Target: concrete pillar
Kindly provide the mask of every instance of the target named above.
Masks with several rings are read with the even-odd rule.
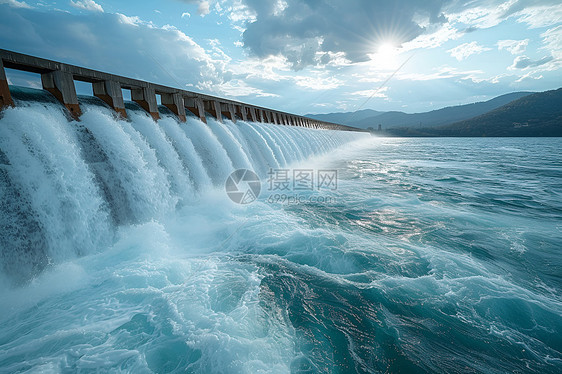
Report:
[[[205,108],[205,110],[209,112],[211,115],[215,117],[218,122],[223,123],[221,107],[221,103],[219,101],[215,100],[204,100]]]
[[[9,87],[2,61],[0,58],[0,110],[5,107],[10,106],[15,106],[9,90]]]
[[[247,121],[248,119],[247,112],[247,108],[243,105],[235,105],[235,109],[236,115],[244,121]]]
[[[123,97],[120,84],[116,81],[104,81],[96,82],[92,83],[94,96],[98,97],[106,103],[119,115],[123,118],[127,118]]]
[[[162,93],[161,98],[162,104],[172,111],[175,115],[176,114],[181,122],[186,122],[186,115],[184,101],[182,96],[178,93],[172,93],[174,94],[166,93]]]
[[[221,112],[223,116],[229,119],[233,122],[235,123],[236,121],[235,112],[233,104],[229,103],[220,103],[221,108]]]
[[[256,108],[252,107],[248,107],[249,117],[249,119],[253,122],[258,122],[258,116],[256,112]]]
[[[228,105],[228,109],[230,113],[232,122],[235,123],[236,123],[237,118],[236,115],[236,109],[234,104],[230,103]]]
[[[265,118],[264,111],[261,109],[256,109],[258,113],[258,121],[263,123],[265,122]]]
[[[156,93],[153,87],[148,86],[148,87],[135,88],[131,89],[131,99],[141,106],[144,110],[150,114],[155,121],[160,118],[157,107]]]
[[[272,122],[271,119],[271,112],[267,110],[265,110],[264,113],[266,123],[270,123]]]
[[[223,123],[222,113],[221,108],[221,103],[218,101],[213,101],[213,105],[216,119],[221,123]]]
[[[278,124],[279,124],[277,116],[277,113],[273,112],[271,112],[273,123],[277,125]]]
[[[194,97],[184,97],[184,104],[186,108],[200,119],[203,123],[207,123],[205,115],[205,109],[204,104],[202,99]]]
[[[58,70],[41,74],[42,87],[49,92],[70,111],[73,118],[78,119],[82,113],[80,109],[72,75],[72,74]]]

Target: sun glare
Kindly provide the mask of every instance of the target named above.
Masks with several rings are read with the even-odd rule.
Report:
[[[383,43],[378,47],[377,54],[381,56],[382,58],[389,57],[389,58],[394,56],[397,52],[397,48],[392,44],[387,42],[388,43]]]
[[[384,42],[379,44],[376,48],[376,52],[369,55],[371,59],[373,66],[379,69],[384,69],[386,70],[396,68],[397,64],[397,58],[399,54],[399,48],[394,44],[390,42]]]

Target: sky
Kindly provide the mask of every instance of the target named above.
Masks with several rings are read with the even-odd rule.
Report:
[[[192,91],[200,92],[297,114],[338,112],[365,109],[414,113],[485,100],[513,91],[543,91],[562,87],[562,0],[470,0],[183,0],[136,1],[126,0],[60,0],[56,1],[0,0],[0,48],[15,51]],[[6,69],[10,84],[40,87],[39,77]],[[76,87],[80,94],[92,92],[89,85],[80,82]]]

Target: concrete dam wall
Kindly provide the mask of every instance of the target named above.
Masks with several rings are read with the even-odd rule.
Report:
[[[366,131],[356,128],[312,119],[305,117],[208,95],[165,86],[85,68],[0,49],[0,108],[14,105],[4,68],[26,71],[40,74],[43,89],[51,93],[58,101],[64,105],[75,119],[79,119],[82,113],[76,92],[74,81],[91,82],[94,95],[105,102],[121,117],[127,118],[123,97],[122,89],[130,90],[132,100],[138,104],[157,121],[159,117],[156,94],[161,96],[161,103],[173,112],[182,123],[186,121],[186,110],[192,113],[205,123],[207,112],[221,123],[224,117],[234,122],[238,119],[246,121],[320,129],[347,131]]]

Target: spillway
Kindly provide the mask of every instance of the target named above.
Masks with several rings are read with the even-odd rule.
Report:
[[[264,179],[269,169],[285,167],[315,155],[325,153],[347,142],[366,137],[365,133],[312,129],[242,121],[221,123],[209,117],[206,123],[191,115],[184,124],[163,107],[160,120],[156,121],[135,104],[127,103],[128,119],[121,119],[99,99],[81,98],[82,116],[79,121],[69,119],[61,106],[44,93],[27,89],[15,90],[14,96],[21,99],[15,108],[5,109],[0,120],[0,192],[2,199],[0,210],[0,265],[2,274],[17,283],[28,281],[46,267],[76,256],[80,256],[102,250],[112,244],[119,226],[143,223],[171,215],[179,208],[194,203],[203,191],[223,188],[229,174],[240,167],[253,170]]]

